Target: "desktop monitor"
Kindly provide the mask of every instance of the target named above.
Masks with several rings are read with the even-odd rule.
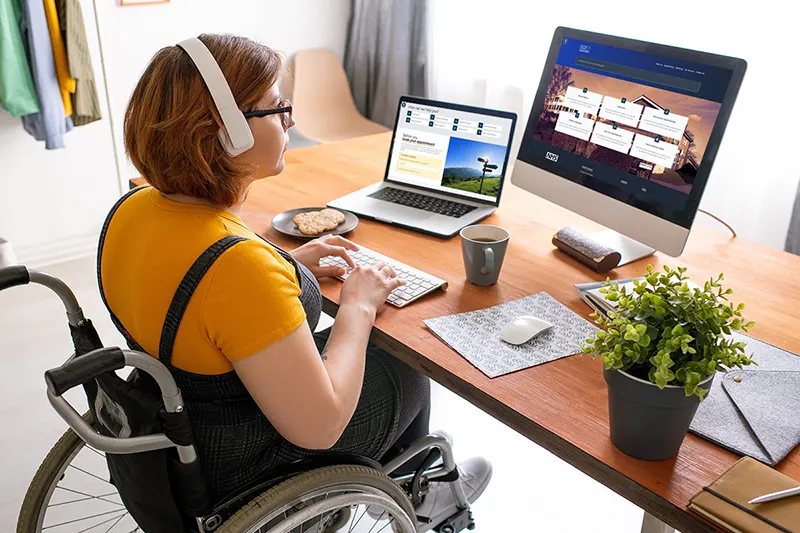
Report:
[[[623,254],[622,264],[646,255],[657,249],[675,257],[682,253],[746,68],[745,60],[561,27],[556,29],[512,176],[513,184],[602,224],[615,232],[605,232],[607,242]]]

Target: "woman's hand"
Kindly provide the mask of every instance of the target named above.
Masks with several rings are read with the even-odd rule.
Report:
[[[382,307],[389,294],[395,289],[405,284],[405,281],[398,278],[396,272],[389,266],[382,262],[378,262],[368,267],[359,266],[352,270],[342,286],[340,301],[341,306],[354,305],[366,309],[374,317]]]
[[[347,251],[358,251],[358,247],[350,241],[342,237],[329,235],[311,241],[301,246],[290,252],[293,258],[308,268],[318,280],[325,277],[335,277],[344,275],[346,272],[345,268],[340,266],[328,266],[324,267],[319,265],[320,259],[330,256],[341,257],[352,269],[356,266]]]

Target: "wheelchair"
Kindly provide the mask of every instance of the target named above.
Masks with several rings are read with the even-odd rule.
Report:
[[[348,454],[322,454],[277,468],[222,501],[209,500],[182,397],[168,368],[146,353],[103,346],[90,320],[85,317],[71,289],[56,277],[21,266],[0,268],[0,290],[31,283],[52,289],[64,305],[75,352],[62,366],[45,372],[46,394],[52,407],[70,428],[57,442],[38,469],[25,495],[17,525],[17,533],[301,533],[374,533],[385,532],[416,533],[426,518],[416,516],[414,510],[432,482],[449,482],[457,502],[457,511],[441,523],[424,525],[440,533],[455,533],[476,527],[462,487],[448,437],[434,433],[417,441],[383,466],[370,458]],[[68,390],[81,386],[85,391],[91,409],[81,416],[63,396]],[[414,473],[395,474],[403,464],[425,453],[421,466]],[[116,372],[128,368],[132,371],[124,380]]]

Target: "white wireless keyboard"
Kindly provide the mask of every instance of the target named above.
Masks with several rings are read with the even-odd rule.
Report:
[[[359,245],[359,252],[348,252],[357,266],[369,266],[377,262],[381,261],[390,266],[395,270],[399,278],[405,280],[406,284],[396,289],[390,293],[386,301],[393,306],[401,308],[431,292],[439,289],[446,290],[448,283],[443,280],[376,252]],[[347,278],[351,270],[342,258],[332,256],[320,259],[320,266],[344,266],[348,272],[338,278],[343,281]]]

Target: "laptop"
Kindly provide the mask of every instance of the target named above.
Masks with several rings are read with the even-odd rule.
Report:
[[[507,165],[517,117],[514,113],[404,96],[399,101],[390,152],[383,181],[329,202],[328,207],[349,211],[363,217],[443,237],[453,236],[462,228],[486,218],[497,209],[505,182]]]

